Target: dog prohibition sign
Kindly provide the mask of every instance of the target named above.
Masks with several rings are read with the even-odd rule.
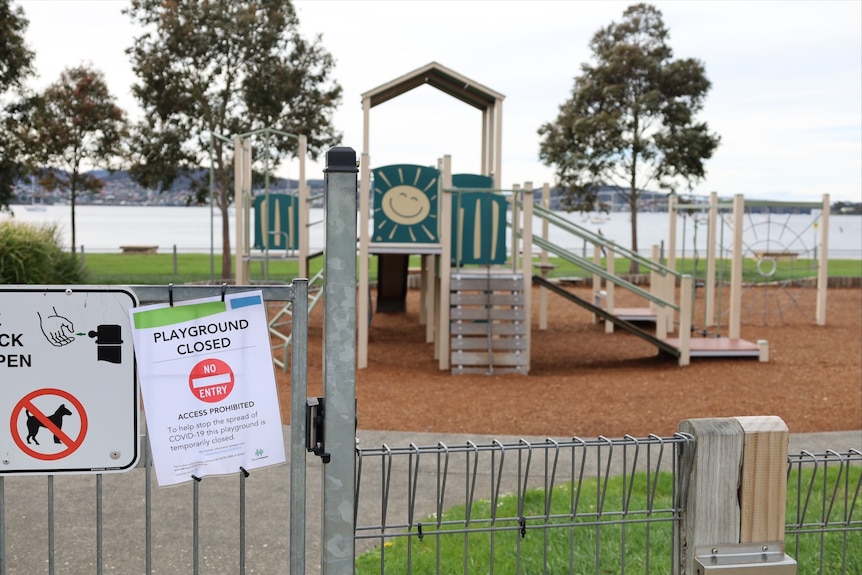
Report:
[[[68,456],[78,449],[85,439],[88,424],[86,412],[80,401],[71,394],[60,389],[47,388],[33,391],[20,400],[12,411],[11,424],[11,431],[14,441],[23,452],[36,459],[48,461],[61,459]],[[67,425],[71,421],[78,425]],[[45,406],[54,406],[49,409]]]

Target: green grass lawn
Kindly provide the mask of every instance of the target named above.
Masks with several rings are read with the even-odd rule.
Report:
[[[468,515],[464,505],[449,508],[440,517],[430,516],[422,519],[425,535],[420,539],[415,527],[409,535],[389,537],[384,545],[357,556],[356,575],[384,575],[406,573],[408,565],[413,574],[452,573],[507,573],[540,574],[645,573],[649,562],[649,573],[670,573],[672,558],[672,525],[669,519],[673,501],[672,475],[661,472],[655,485],[648,485],[646,474],[635,474],[631,483],[615,476],[608,481],[602,499],[595,478],[582,481],[574,515],[571,482],[553,488],[547,522],[544,489],[528,491],[522,503],[516,495],[502,496],[493,510],[489,500],[475,502]],[[853,498],[862,478],[862,467],[849,466],[841,476],[836,465],[825,475],[820,471],[794,469],[789,476],[786,515],[788,524],[805,524],[810,533],[787,536],[786,552],[798,562],[798,573],[817,573],[823,556],[823,574],[862,573],[862,505]],[[831,532],[822,535],[814,529],[824,518],[828,504]],[[526,516],[527,531],[522,534],[515,517]],[[856,525],[855,531],[839,532],[840,522]],[[650,510],[649,519],[665,519],[660,523],[648,524],[646,510]],[[649,506],[646,493],[654,498]],[[596,570],[597,546],[600,551]]]
[[[212,261],[209,254],[124,254],[89,253],[84,256],[84,265],[88,273],[88,281],[93,284],[127,285],[146,284],[159,285],[173,283],[202,282],[212,279],[218,284],[221,277],[221,257],[218,253]],[[267,268],[263,262],[252,262],[248,268],[253,281],[289,282],[298,275],[298,262],[278,257],[271,257]],[[772,272],[768,279],[775,281],[792,278],[816,276],[815,264],[807,259],[793,262],[777,262],[775,271],[761,263],[761,274]],[[862,277],[862,260],[830,260],[828,264],[828,274],[835,277]],[[550,263],[555,266],[548,277],[589,277],[589,273],[578,266],[558,258],[549,258]],[[705,261],[677,260],[677,270],[700,277],[705,275]],[[757,262],[750,260],[745,262],[744,278],[757,274]],[[625,273],[629,267],[629,260],[620,258],[614,261],[618,273]],[[314,258],[310,264],[311,275],[320,270],[323,264],[323,258]],[[376,279],[376,258],[371,258],[370,275],[372,280]],[[410,267],[420,267],[420,256],[411,256]],[[719,268],[717,277],[730,278],[730,270]]]

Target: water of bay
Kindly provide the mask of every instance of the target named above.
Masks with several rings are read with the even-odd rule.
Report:
[[[185,253],[208,253],[212,249],[219,254],[222,244],[221,215],[207,207],[103,206],[85,205],[76,207],[76,243],[87,252],[119,252],[122,245],[155,245],[162,253],[174,250]],[[804,257],[813,257],[819,245],[819,218],[814,215],[753,214],[745,216],[744,241],[746,251],[793,251]],[[829,257],[837,259],[862,259],[862,217],[832,214],[829,219]],[[594,223],[580,214],[559,212],[563,217],[624,247],[631,247],[631,224],[628,213],[610,213],[602,223]],[[43,211],[29,211],[24,205],[13,206],[15,221],[56,225],[66,246],[71,245],[71,207],[66,205],[46,205]],[[668,213],[639,213],[638,218],[638,242],[640,254],[649,255],[652,245],[667,245],[669,222]],[[704,258],[707,241],[707,225],[693,218],[679,218],[677,234],[677,253],[682,256],[694,254],[695,248]],[[313,250],[324,246],[324,209],[311,209],[310,243]],[[550,225],[549,241],[579,253],[584,247],[582,240]],[[722,226],[718,233],[717,244],[728,248],[732,245],[729,226]],[[534,220],[534,233],[541,234],[541,222]],[[230,238],[234,240],[234,222],[232,213],[230,224]],[[11,217],[3,213],[0,222]]]

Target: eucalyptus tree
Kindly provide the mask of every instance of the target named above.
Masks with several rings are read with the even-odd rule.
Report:
[[[615,185],[624,190],[631,213],[631,250],[637,251],[637,222],[638,200],[641,192],[651,187],[672,191],[683,185],[691,187],[705,177],[704,161],[711,158],[721,139],[709,130],[706,123],[696,120],[711,85],[702,62],[695,59],[673,59],[673,52],[668,43],[669,35],[659,10],[649,4],[636,4],[624,10],[623,19],[599,30],[590,41],[593,62],[582,64],[580,75],[576,77],[571,97],[561,105],[556,120],[540,126],[540,158],[546,166],[554,166],[558,183],[565,191],[564,202],[570,209],[591,210],[598,204],[598,190],[603,185]],[[632,273],[639,271],[636,262],[632,262]]]
[[[18,135],[20,118],[21,95],[24,80],[33,73],[33,52],[29,50],[25,42],[25,33],[29,23],[21,7],[14,7],[9,0],[0,0],[0,210],[8,210],[13,193],[15,181],[24,174],[24,155]]]
[[[315,158],[341,138],[332,125],[332,115],[341,98],[341,88],[331,77],[335,59],[322,47],[320,35],[310,41],[300,36],[298,19],[291,1],[199,0],[133,0],[126,12],[142,31],[128,51],[139,82],[132,89],[143,111],[143,119],[134,132],[132,178],[148,188],[168,189],[182,177],[190,182],[190,201],[203,203],[212,184],[214,202],[222,217],[222,278],[232,277],[228,208],[233,197],[233,146],[221,138],[270,129],[307,137],[309,155]],[[297,140],[274,133],[268,140],[267,155],[276,162],[297,153]],[[201,167],[212,164],[213,182]],[[253,150],[260,156],[262,143]]]
[[[27,134],[25,138],[34,163],[39,166],[40,183],[44,189],[69,191],[71,207],[71,251],[76,252],[76,227],[75,208],[78,194],[102,191],[105,183],[88,169],[95,167],[103,167],[112,170],[119,168],[125,154],[124,147],[128,134],[125,112],[116,105],[116,98],[110,93],[103,73],[87,65],[63,69],[59,79],[33,98],[28,106]]]

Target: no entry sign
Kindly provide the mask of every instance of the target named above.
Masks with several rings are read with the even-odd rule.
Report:
[[[138,304],[135,294],[126,288],[87,286],[0,286],[0,453],[0,474],[110,473],[132,469],[139,458],[139,396],[130,323],[128,312]]]
[[[252,291],[166,304],[154,304],[130,310],[132,330],[156,478],[160,486],[174,485],[211,475],[233,474],[284,463],[285,457],[280,413],[273,369],[265,304],[262,291]]]
[[[212,358],[199,362],[193,367],[189,379],[189,385],[193,395],[199,400],[209,403],[216,403],[229,397],[234,385],[234,373],[227,363],[219,359]]]

